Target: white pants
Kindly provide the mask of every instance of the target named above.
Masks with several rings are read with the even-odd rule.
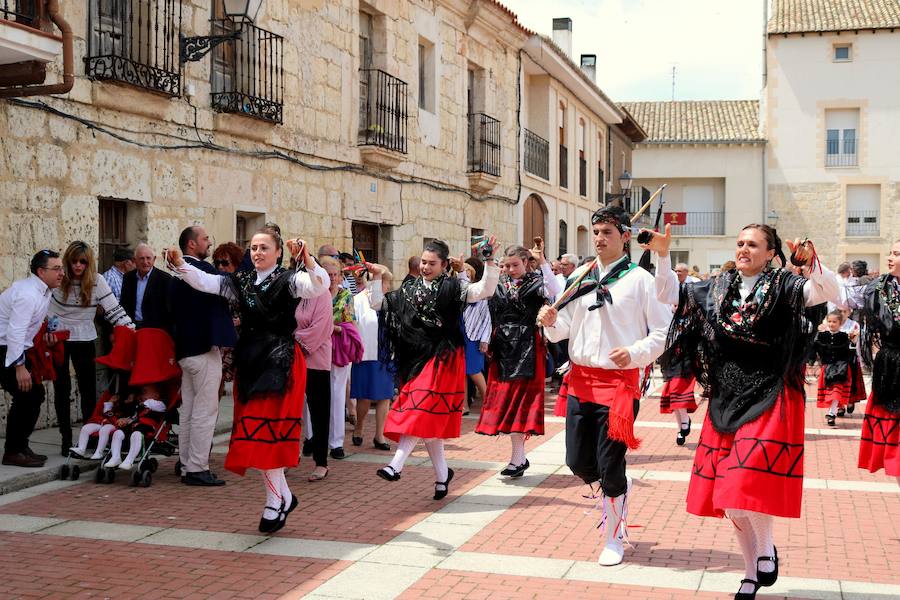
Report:
[[[222,366],[221,353],[219,347],[214,347],[209,351],[200,355],[183,358],[178,361],[182,371],[182,382],[181,386],[182,404],[180,409],[179,450],[183,473],[194,473],[209,470],[209,458],[219,406],[218,393],[222,375]]]
[[[329,442],[329,449],[343,448],[345,431],[345,409],[347,394],[347,387],[352,365],[349,364],[341,367],[332,365],[331,372],[331,408]]]

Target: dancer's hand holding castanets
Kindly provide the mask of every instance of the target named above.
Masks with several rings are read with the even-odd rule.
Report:
[[[462,254],[458,257],[450,256],[449,259],[450,268],[453,273],[460,273],[464,268],[464,257]]]
[[[286,247],[292,258],[299,263],[301,262],[307,266],[307,268],[312,268],[315,264],[310,254],[309,255],[308,245],[304,240],[297,238],[290,239],[285,242]]]
[[[789,258],[790,262],[796,266],[809,266],[815,255],[815,248],[811,240],[807,238],[802,239],[796,238],[793,240],[787,239],[786,243],[791,253]]]
[[[671,243],[671,237],[670,224],[666,222],[663,234],[652,230],[645,229],[641,229],[641,233],[645,232],[651,235],[650,241],[645,244],[638,244],[642,249],[654,252],[660,257],[664,257],[668,256]]]
[[[534,244],[530,251],[533,256],[537,262],[539,266],[544,264],[546,261],[544,254],[544,240],[540,237],[536,237],[532,239]]]
[[[175,267],[180,267],[184,263],[180,249],[174,247],[172,248],[168,248],[165,252],[166,262],[171,265]]]
[[[558,314],[558,310],[549,305],[545,305],[538,311],[537,322],[541,327],[554,327]]]

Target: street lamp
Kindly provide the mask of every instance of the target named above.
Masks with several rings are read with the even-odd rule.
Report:
[[[770,227],[775,228],[777,225],[779,219],[779,215],[777,213],[774,209],[770,209],[766,217],[766,222]]]
[[[626,169],[618,179],[618,181],[621,192],[616,194],[606,193],[605,197],[606,205],[612,200],[625,198],[629,194],[633,184],[633,179],[627,169]]]
[[[224,16],[240,26],[232,33],[221,35],[186,37],[180,34],[180,63],[199,61],[217,45],[241,38],[242,24],[254,22],[262,5],[262,0],[223,0]]]

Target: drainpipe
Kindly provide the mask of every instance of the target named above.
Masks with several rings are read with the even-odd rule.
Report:
[[[0,98],[19,97],[54,94],[65,94],[71,90],[75,82],[74,65],[73,32],[69,23],[63,19],[60,13],[59,0],[47,0],[47,9],[50,20],[55,24],[62,34],[63,48],[63,81],[55,84],[32,86],[16,86],[0,89]]]

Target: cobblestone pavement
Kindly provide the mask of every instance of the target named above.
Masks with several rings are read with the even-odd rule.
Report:
[[[652,396],[642,404],[636,428],[643,447],[629,456],[628,471],[636,480],[630,506],[630,543],[624,565],[606,569],[595,564],[601,547],[591,500],[583,498],[586,488],[565,468],[563,420],[548,416],[547,435],[527,441],[530,469],[521,480],[505,480],[497,475],[508,459],[509,443],[505,437],[484,437],[473,432],[477,416],[464,418],[462,437],[447,444],[447,458],[457,474],[447,500],[432,501],[433,470],[421,445],[406,465],[401,482],[389,483],[374,476],[391,454],[371,448],[373,416],[368,421],[362,448],[347,445],[348,459],[333,462],[326,481],[308,483],[309,458],[287,476],[301,503],[283,530],[271,538],[255,530],[264,498],[257,474],[239,478],[221,469],[228,436],[217,436],[212,468],[228,482],[224,488],[194,488],[181,485],[173,473],[174,459],[163,459],[150,489],[128,487],[124,475],[112,484],[96,484],[89,472],[76,482],[56,481],[0,496],[0,566],[5,574],[0,589],[3,598],[319,598],[439,598],[443,599],[584,598],[732,598],[742,576],[742,561],[728,521],[688,516],[684,506],[689,471],[705,405],[694,416],[695,427],[686,447],[675,446],[675,427]],[[894,479],[855,468],[863,406],[830,429],[812,401],[808,403],[803,517],[775,520],[782,574],[776,586],[761,591],[759,598],[900,599],[900,489]],[[548,397],[548,415],[556,398]]]

